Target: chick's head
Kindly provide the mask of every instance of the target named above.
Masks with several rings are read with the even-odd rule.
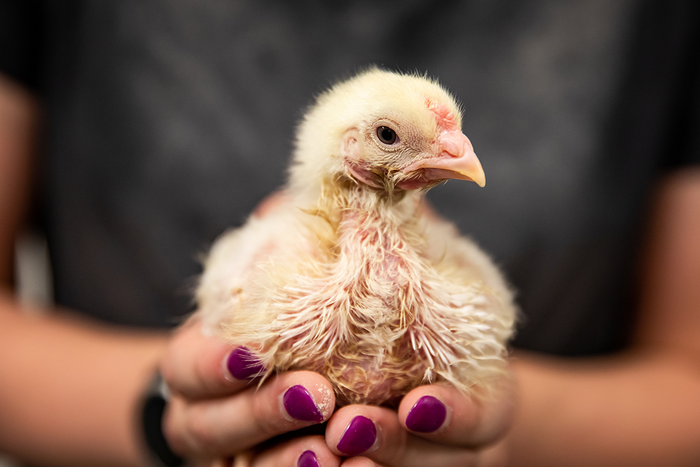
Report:
[[[485,180],[484,172],[469,140],[461,131],[461,113],[453,97],[436,82],[420,75],[405,75],[373,68],[347,81],[342,82],[320,95],[301,123],[297,136],[295,156],[291,171],[291,184],[302,189],[318,185],[324,180],[349,179],[370,190],[389,191],[428,188],[446,179],[454,178],[473,181],[483,187]]]

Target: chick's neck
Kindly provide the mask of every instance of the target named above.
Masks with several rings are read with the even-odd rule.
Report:
[[[325,180],[321,186],[320,193],[314,206],[305,210],[308,214],[313,214],[325,220],[333,229],[336,239],[340,241],[344,231],[361,229],[378,231],[385,235],[392,235],[400,231],[401,237],[414,231],[423,208],[423,193],[419,191],[394,190],[391,192],[377,189],[360,184],[348,178]]]

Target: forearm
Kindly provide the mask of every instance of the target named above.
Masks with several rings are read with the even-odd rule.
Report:
[[[48,317],[35,317],[19,313],[18,306],[7,293],[0,296],[0,397],[0,449],[27,462],[45,465],[143,465],[135,422],[135,412],[139,397],[162,352],[165,340],[162,335],[110,329],[59,314]]]
[[[684,354],[639,351],[606,358],[575,361],[521,354],[516,357],[514,366],[519,382],[521,397],[520,410],[509,438],[512,465],[545,467],[552,466],[697,465],[700,453],[700,365]]]

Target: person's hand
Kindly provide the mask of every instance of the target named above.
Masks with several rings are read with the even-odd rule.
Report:
[[[504,465],[506,461],[505,447],[501,444],[496,444],[505,434],[513,418],[514,406],[514,383],[505,380],[498,396],[481,401],[474,397],[466,396],[447,384],[437,384],[418,387],[404,397],[397,412],[386,408],[354,405],[341,408],[331,417],[326,430],[326,442],[331,452],[339,456],[353,456],[341,463],[344,467],[375,466],[397,467],[456,466],[491,466]]]
[[[328,420],[335,406],[335,398],[330,384],[319,374],[311,372],[289,372],[271,378],[259,387],[254,378],[260,368],[251,359],[252,354],[242,346],[232,346],[217,337],[203,335],[199,321],[195,320],[184,325],[172,339],[161,365],[161,371],[172,393],[163,423],[164,435],[175,452],[198,465],[211,465],[223,459],[235,456],[241,459],[250,459],[253,455],[248,450],[273,437]],[[321,436],[305,436],[267,451],[257,457],[268,465],[296,465],[297,459],[307,451],[312,451],[322,466],[338,466],[341,460],[327,448]]]
[[[481,401],[463,394],[447,384],[426,385],[415,389],[404,397],[397,412],[383,407],[355,405],[343,407],[334,413],[326,426],[325,439],[319,436],[299,437],[249,458],[244,465],[254,467],[361,467],[429,467],[467,466],[492,467],[505,465],[507,461],[506,445],[503,439],[512,421],[514,409],[514,383],[504,380],[497,396]]]
[[[330,418],[324,436],[306,436],[298,437],[269,449],[253,453],[236,463],[234,467],[356,467],[427,467],[473,466],[490,467],[505,465],[507,459],[504,444],[498,442],[505,434],[513,416],[513,385],[509,383],[499,397],[483,402],[460,393],[448,384],[422,386],[411,391],[402,401],[397,412],[387,408],[373,406],[353,405],[341,408]]]

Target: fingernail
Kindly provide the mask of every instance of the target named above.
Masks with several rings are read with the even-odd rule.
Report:
[[[319,409],[316,405],[311,395],[306,388],[300,385],[296,385],[288,389],[283,396],[283,404],[286,411],[291,417],[297,420],[319,422],[323,421],[323,417]]]
[[[406,419],[406,427],[411,431],[423,433],[430,433],[439,429],[445,421],[447,414],[446,406],[436,398],[432,396],[422,396],[411,409]]]
[[[308,451],[303,452],[299,458],[297,462],[297,467],[320,467],[314,452],[310,450],[306,450]]]
[[[375,425],[370,419],[363,416],[356,416],[350,423],[337,446],[338,450],[349,456],[357,455],[366,451],[374,445],[377,435],[377,430]]]
[[[251,352],[248,348],[241,346],[233,350],[228,356],[225,361],[226,370],[237,380],[243,380],[252,378],[265,371],[265,369],[253,352]]]

